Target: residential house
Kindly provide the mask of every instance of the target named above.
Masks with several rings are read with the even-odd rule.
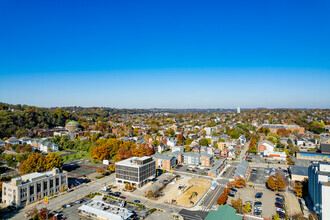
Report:
[[[15,137],[11,137],[4,142],[8,143],[13,144],[13,145],[18,144],[20,143],[18,139]]]
[[[184,146],[173,146],[172,148],[172,152],[179,151],[180,152],[184,152]]]
[[[166,145],[162,143],[160,143],[157,147],[157,151],[158,153],[162,153],[162,152],[167,150],[168,149]]]
[[[176,146],[177,140],[177,138],[173,137],[175,138],[167,138],[167,143],[166,143],[168,147],[172,148],[172,147]]]
[[[3,142],[0,138],[0,147],[5,147],[6,143],[4,140]]]
[[[23,137],[19,139],[20,144],[22,144],[26,143],[30,140],[32,139],[28,137]]]
[[[264,151],[273,152],[274,150],[274,144],[272,142],[265,140],[261,140],[263,141],[259,141],[258,146],[258,153],[264,153]]]
[[[241,135],[238,139],[240,143],[240,145],[245,145],[246,141],[246,137],[243,135]]]
[[[213,177],[219,176],[218,175],[224,168],[226,164],[226,159],[220,159],[218,160],[214,160],[214,164],[213,165],[208,172],[208,176]]]
[[[200,158],[201,160],[200,154],[191,152],[186,152],[182,154],[183,158],[183,162],[184,164],[199,165],[200,163]]]
[[[208,167],[210,167],[213,163],[213,156],[210,154],[203,152],[200,155],[200,160],[201,166]]]
[[[156,168],[162,169],[169,170],[176,165],[176,158],[172,155],[166,155],[158,153],[155,154],[151,156],[155,161],[156,163]]]
[[[210,135],[210,134],[214,133],[215,129],[215,127],[205,127],[204,129],[206,133],[206,135]]]

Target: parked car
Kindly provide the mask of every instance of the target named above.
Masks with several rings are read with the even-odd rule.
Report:
[[[70,204],[70,203],[68,204],[66,204],[61,207],[66,208],[73,206]]]
[[[255,210],[254,215],[261,215],[262,212],[258,211],[256,211]]]
[[[261,198],[263,194],[262,192],[258,192],[257,194],[256,192],[255,198]]]
[[[277,211],[284,213],[285,213],[285,210],[281,208],[277,208]]]
[[[134,200],[135,203],[140,203],[140,200]]]
[[[283,198],[284,196],[282,194],[278,193],[276,193],[276,196],[279,196]]]
[[[121,196],[118,198],[125,199],[127,198],[125,196]]]
[[[276,196],[276,201],[282,203],[283,203],[283,200],[281,198],[277,197]]]
[[[282,213],[278,213],[279,217],[281,218],[285,218],[285,214]]]
[[[278,208],[283,208],[283,204],[279,203],[275,203],[275,206]]]
[[[235,197],[236,193],[233,191],[232,190],[229,194],[229,196],[234,197]]]
[[[280,215],[284,215],[285,217],[285,213],[280,211],[275,211]]]
[[[253,202],[251,201],[245,201],[245,203],[250,203],[251,207],[253,204]]]
[[[262,205],[262,202],[258,201],[257,200],[254,204],[254,206],[258,205]]]

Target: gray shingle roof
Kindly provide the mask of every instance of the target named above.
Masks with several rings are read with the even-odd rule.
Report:
[[[155,158],[165,160],[170,160],[175,157],[171,155],[166,155],[159,153],[155,153],[157,154],[152,155],[152,158]]]
[[[246,174],[249,166],[249,163],[246,161],[245,160],[241,161],[241,162],[237,168],[235,172],[235,177],[241,176],[245,177]]]

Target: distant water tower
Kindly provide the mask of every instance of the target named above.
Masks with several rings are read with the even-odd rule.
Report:
[[[237,107],[237,114],[240,114],[241,112],[241,111],[240,107]]]

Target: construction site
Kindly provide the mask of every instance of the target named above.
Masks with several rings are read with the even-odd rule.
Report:
[[[168,184],[167,185],[163,190],[163,196],[159,198],[159,201],[164,203],[177,205],[185,207],[192,207],[201,199],[204,194],[209,188],[211,186],[211,182],[208,181],[203,179],[198,178],[184,177],[184,176],[179,179]]]

